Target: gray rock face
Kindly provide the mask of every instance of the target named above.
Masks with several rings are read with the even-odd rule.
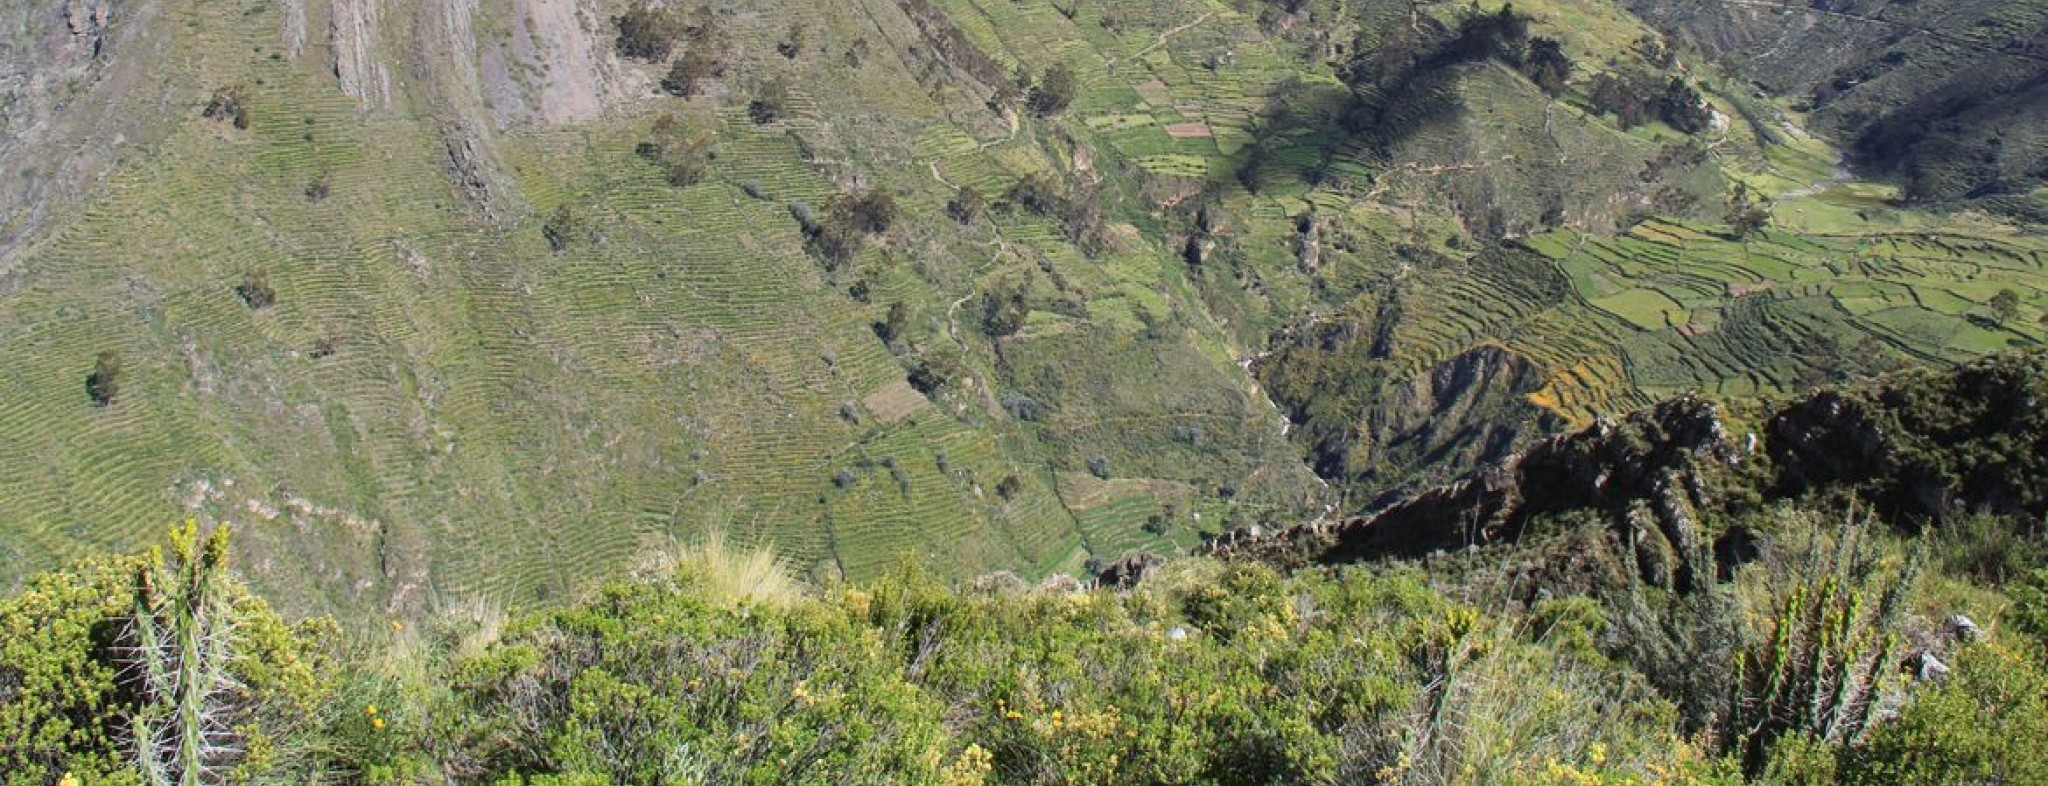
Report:
[[[1382,506],[1399,497],[1471,470],[1503,462],[1530,439],[1546,434],[1551,427],[1545,415],[1525,399],[1547,382],[1543,370],[1527,358],[1501,348],[1489,346],[1468,351],[1441,363],[1412,378],[1389,386],[1369,413],[1359,451],[1362,459],[1389,475],[1416,479],[1380,495],[1373,506]]]
[[[1914,663],[1915,675],[1916,679],[1922,682],[1929,682],[1936,681],[1946,678],[1951,672],[1951,668],[1932,653],[1922,651]]]
[[[1978,625],[1968,616],[1958,614],[1950,617],[1948,621],[1948,629],[1951,635],[1958,641],[1964,643],[1973,643],[1981,639],[1982,633]]]
[[[1242,531],[1227,533],[1204,545],[1203,552],[1219,556],[1257,559],[1289,566],[1360,561],[1380,557],[1415,557],[1513,539],[1534,515],[1573,510],[1600,510],[1633,548],[1636,572],[1647,582],[1682,591],[1702,590],[1714,579],[1712,545],[1701,533],[1696,510],[1709,504],[1699,473],[1737,461],[1740,453],[1713,404],[1699,397],[1679,397],[1620,421],[1601,421],[1582,431],[1540,442],[1493,468],[1406,498],[1370,516],[1303,525],[1265,535]]]
[[[113,164],[123,146],[147,142],[169,127],[159,103],[176,89],[149,72],[150,53],[163,43],[155,3],[147,0],[30,0],[0,4],[0,173],[0,250],[0,275],[6,272],[6,252],[23,242],[48,219],[76,203]]]
[[[1164,559],[1148,552],[1138,552],[1126,556],[1109,565],[1099,572],[1094,581],[1096,586],[1126,589],[1136,586],[1144,577],[1165,563]]]

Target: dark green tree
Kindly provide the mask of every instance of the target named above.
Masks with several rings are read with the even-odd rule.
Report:
[[[615,44],[619,52],[626,57],[655,62],[666,60],[678,39],[684,32],[684,26],[674,13],[666,9],[656,8],[641,0],[612,20],[619,31]]]
[[[901,337],[907,327],[908,315],[908,309],[902,301],[892,302],[887,310],[884,319],[874,323],[872,327],[879,338],[886,343],[892,343]]]
[[[95,405],[108,406],[116,400],[121,391],[123,372],[122,360],[118,352],[111,350],[101,351],[97,357],[93,371],[87,377],[85,383],[86,391]]]
[[[260,310],[274,305],[277,300],[276,292],[270,284],[264,271],[256,270],[245,274],[243,282],[235,286],[235,292],[250,308]]]
[[[808,42],[808,31],[803,21],[799,20],[792,23],[784,39],[777,44],[777,52],[787,59],[796,59],[806,47]]]
[[[1049,178],[1037,173],[1028,173],[1015,182],[1004,194],[1004,201],[1041,215],[1053,213],[1061,208],[1063,200],[1058,191],[1056,184]]]
[[[970,186],[962,186],[948,203],[947,210],[948,215],[961,224],[972,224],[985,208],[986,201],[979,191]]]
[[[649,139],[636,146],[636,154],[660,167],[671,185],[682,187],[700,183],[708,172],[712,152],[713,140],[712,135],[691,130],[674,114],[665,114],[656,120],[650,131]]]
[[[1545,37],[1535,37],[1529,41],[1528,49],[1523,66],[1523,72],[1541,89],[1554,97],[1563,91],[1575,66],[1572,61],[1564,52],[1560,41]]]
[[[1624,130],[1632,128],[1650,119],[1651,110],[1649,97],[1643,87],[1643,78],[1636,76],[1603,71],[1592,79],[1589,89],[1589,99],[1596,111],[1614,116],[1618,126]]]
[[[543,224],[542,232],[550,247],[554,252],[559,253],[588,237],[589,233],[585,219],[579,211],[569,204],[565,203],[558,207]]]
[[[981,307],[982,315],[982,330],[993,339],[1016,334],[1023,326],[1030,311],[1023,287],[1013,282],[1003,282],[983,294]]]
[[[1999,291],[1990,299],[1988,303],[1993,319],[2002,325],[2016,317],[2020,303],[2019,296],[2014,290],[2007,288]]]
[[[674,95],[687,98],[698,94],[700,82],[715,75],[718,69],[717,59],[703,48],[693,46],[675,61],[661,83],[662,89]]]
[[[1738,181],[1729,201],[1729,205],[1725,220],[1729,226],[1732,235],[1737,238],[1745,238],[1764,229],[1771,221],[1771,212],[1767,203],[1760,202],[1754,198],[1747,184]]]
[[[1077,87],[1075,75],[1064,64],[1056,64],[1046,70],[1035,86],[1030,89],[1029,106],[1032,112],[1040,116],[1055,115],[1065,110],[1075,98]]]
[[[1700,93],[1681,78],[1674,76],[1669,78],[1657,102],[1659,116],[1666,124],[1683,133],[1694,134],[1704,131],[1710,126],[1711,116]]]
[[[786,78],[778,77],[769,81],[762,86],[748,106],[749,117],[757,124],[764,125],[775,122],[788,114],[791,100],[789,84]]]

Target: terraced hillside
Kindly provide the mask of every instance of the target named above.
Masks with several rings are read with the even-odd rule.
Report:
[[[184,514],[242,523],[250,571],[289,606],[406,614],[457,603],[555,598],[649,550],[715,529],[788,555],[815,576],[872,576],[907,557],[955,574],[1076,572],[1134,549],[1171,550],[1243,522],[1293,522],[1487,460],[1530,433],[1693,388],[1742,397],[1893,360],[1943,361],[2042,337],[2039,242],[2020,226],[1973,214],[1932,217],[1894,207],[1885,187],[1836,178],[1832,153],[1704,65],[1673,56],[1650,28],[1605,0],[1545,0],[1515,6],[1579,64],[1567,81],[1543,87],[1509,56],[1426,60],[1431,68],[1356,77],[1373,53],[1455,40],[1466,4],[984,0],[726,0],[670,4],[717,66],[691,90],[662,88],[673,60],[626,58],[614,44],[625,3],[533,0],[414,4],[158,0],[111,5],[106,68],[79,83],[80,106],[109,108],[110,74],[143,73],[124,101],[158,96],[137,131],[92,152],[119,161],[85,197],[21,213],[22,236],[0,263],[0,586],[77,551],[132,548]],[[1595,96],[1597,75],[1637,71],[1705,92],[1716,122],[1688,134],[1656,119],[1623,128]],[[1738,241],[1719,223],[1729,183],[1777,198],[1771,226]],[[894,209],[845,245],[824,226],[880,193]],[[83,171],[90,162],[22,133],[4,151]],[[1046,112],[1016,75],[1042,82],[1072,75],[1073,99]],[[661,143],[702,157],[667,170]]]
[[[1079,571],[1091,555],[1193,542],[1192,522],[1304,509],[1316,487],[1207,318],[1171,254],[1128,226],[1110,227],[1114,248],[1084,255],[1056,218],[996,211],[964,228],[943,215],[955,185],[976,184],[993,198],[1024,173],[1086,173],[1092,144],[1027,117],[985,109],[986,88],[919,70],[944,69],[903,7],[884,2],[723,8],[733,56],[719,85],[693,101],[651,94],[654,68],[616,58],[599,8],[580,11],[609,80],[578,100],[616,101],[583,118],[553,110],[555,61],[519,64],[520,24],[550,9],[527,5],[455,18],[387,9],[366,28],[342,25],[363,7],[259,8],[198,1],[151,8],[177,35],[165,80],[180,85],[163,144],[136,151],[101,192],[7,263],[0,498],[9,578],[81,549],[129,547],[186,513],[246,522],[257,573],[307,599],[399,611],[476,596],[510,601],[557,593],[649,546],[715,529],[775,546],[820,573],[871,575],[909,554],[959,573]],[[809,255],[793,209],[822,209],[837,193],[875,187],[896,193],[906,219],[836,272]],[[708,178],[677,188],[633,152],[659,112],[718,139]],[[1028,282],[1033,319],[998,351],[980,329],[979,294],[999,282]],[[1105,53],[1014,43],[1019,63],[1041,69],[1067,54],[1089,87],[1071,125],[1111,102]],[[1028,422],[1006,410],[998,364],[1046,368],[1067,392]],[[778,76],[792,80],[785,117],[763,125],[747,116],[748,95]],[[961,366],[950,385],[924,393],[905,383],[905,366],[940,354]],[[407,62],[409,51],[472,34],[479,64]],[[120,358],[119,396],[96,406],[84,382],[103,351]],[[558,253],[543,239],[542,224],[567,204],[589,231]],[[905,334],[885,345],[870,327],[896,302],[909,306]],[[813,43],[787,58],[773,45],[800,21]],[[207,105],[225,92],[247,115],[208,117]],[[295,15],[315,20],[304,50],[293,50]],[[242,289],[260,276],[275,304],[253,302]],[[492,81],[496,58],[512,58],[509,81]],[[1182,525],[1145,528],[1168,508]]]

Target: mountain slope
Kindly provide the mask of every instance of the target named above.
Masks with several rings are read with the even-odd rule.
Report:
[[[23,89],[33,122],[5,129],[0,156],[71,174],[5,197],[12,242],[0,264],[0,583],[84,550],[129,549],[184,515],[243,523],[251,573],[287,609],[413,614],[475,599],[510,603],[563,596],[646,549],[712,529],[774,547],[816,578],[874,576],[908,557],[956,574],[1078,572],[1136,550],[1174,551],[1241,524],[1282,525],[1387,503],[1573,424],[1691,388],[1738,399],[1909,362],[1946,362],[2042,339],[2041,241],[2004,219],[1902,210],[1881,186],[1838,179],[1832,154],[1765,101],[1726,91],[1713,68],[1675,55],[1646,24],[1604,0],[1553,0],[1473,13],[1462,3],[974,2],[970,0],[673,3],[671,52],[634,58],[618,42],[625,3],[513,0],[396,5],[355,0],[249,7],[213,0],[110,4],[99,53],[83,56],[61,13],[23,18],[9,73],[77,73],[70,104]],[[1736,181],[1777,202],[1769,228],[1741,237],[1722,224],[1726,188]],[[1625,100],[1687,110],[1623,124],[1600,78],[1620,74]],[[1576,65],[1556,84],[1533,79],[1528,58],[1545,37]]]
[[[2048,133],[2048,9],[2035,2],[1977,2],[1916,3],[1887,0],[1843,0],[1799,6],[1772,3],[1635,0],[1629,4],[1654,21],[1687,37],[1759,84],[1809,107],[1816,127],[1837,135],[1861,164],[1904,180],[1909,198],[1933,203],[2028,195],[2043,182],[2042,141]],[[2011,209],[2039,210],[2029,202],[1999,203]]]

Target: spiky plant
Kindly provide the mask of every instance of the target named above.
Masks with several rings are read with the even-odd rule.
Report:
[[[189,522],[172,532],[172,555],[168,564],[157,551],[135,573],[133,607],[125,634],[126,675],[138,699],[131,730],[132,756],[147,786],[210,786],[224,782],[226,771],[244,753],[233,722],[242,690],[228,668],[234,657],[233,614],[220,589],[228,557],[228,530],[218,526],[201,542],[196,522]]]
[[[1906,602],[1924,558],[1916,549],[1901,566],[1887,570],[1863,536],[1870,520],[1851,512],[1831,547],[1817,542],[1796,563],[1807,567],[1775,592],[1775,612],[1763,637],[1739,657],[1726,735],[1742,751],[1746,768],[1754,773],[1764,764],[1773,745],[1786,735],[1797,734],[1836,745],[1855,741],[1870,724],[1887,677],[1896,672],[1901,652],[1898,629],[1906,610]]]

